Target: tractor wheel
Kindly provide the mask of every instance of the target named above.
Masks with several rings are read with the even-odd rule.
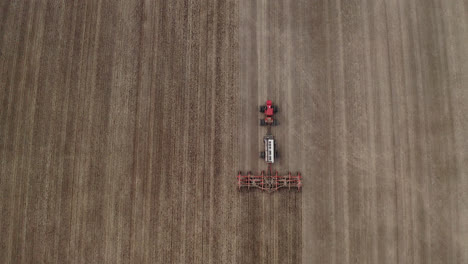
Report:
[[[265,126],[265,121],[266,120],[262,119],[260,121],[260,126]]]
[[[264,113],[265,111],[265,105],[264,107],[263,105],[259,107],[260,113]]]
[[[275,120],[277,119],[273,120],[273,126],[277,126],[278,124],[277,120]]]
[[[260,152],[260,158],[264,159],[265,157],[265,152],[263,151],[264,152]]]
[[[273,109],[274,113],[277,113],[279,110],[278,106],[274,105],[276,106],[273,106]]]

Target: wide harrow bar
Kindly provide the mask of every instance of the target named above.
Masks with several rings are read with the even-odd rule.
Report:
[[[278,175],[278,172],[276,170],[274,176],[271,169],[271,165],[269,165],[268,173],[266,176],[264,171],[261,172],[260,175],[254,175],[249,172],[246,176],[239,172],[237,177],[238,181],[238,189],[246,188],[248,189],[253,188],[257,188],[269,192],[277,191],[281,188],[296,189],[300,192],[302,185],[301,179],[301,175],[298,171],[296,175],[294,175],[289,172],[288,175]]]

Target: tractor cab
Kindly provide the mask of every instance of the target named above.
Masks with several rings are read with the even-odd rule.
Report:
[[[266,105],[266,110],[264,111],[265,115],[270,117],[273,116],[274,112],[274,109],[272,105],[272,101],[271,100],[267,100]]]

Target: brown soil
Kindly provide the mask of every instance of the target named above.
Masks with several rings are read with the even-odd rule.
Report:
[[[114,1],[14,1],[0,0],[0,262],[5,263],[394,263],[468,263],[468,255],[468,89],[468,4],[460,0],[402,0],[270,1],[266,0]],[[235,177],[238,170],[258,172],[267,166],[258,156],[266,129],[259,126],[258,106],[269,98],[281,107],[277,117],[281,125],[272,129],[282,157],[274,168],[282,173],[299,171],[304,175],[302,193],[284,190],[270,194],[257,191],[237,192]]]

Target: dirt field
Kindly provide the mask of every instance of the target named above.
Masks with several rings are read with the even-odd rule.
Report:
[[[461,0],[342,0],[293,1],[245,0],[127,1],[123,0],[25,1],[0,0],[0,263],[352,263],[468,263],[468,2]],[[258,126],[258,106],[268,98],[279,104],[279,126],[272,129],[282,157],[274,167],[282,173],[300,171],[303,175],[303,192],[237,192],[235,178],[237,171],[258,171],[267,168],[258,155],[266,129]]]

